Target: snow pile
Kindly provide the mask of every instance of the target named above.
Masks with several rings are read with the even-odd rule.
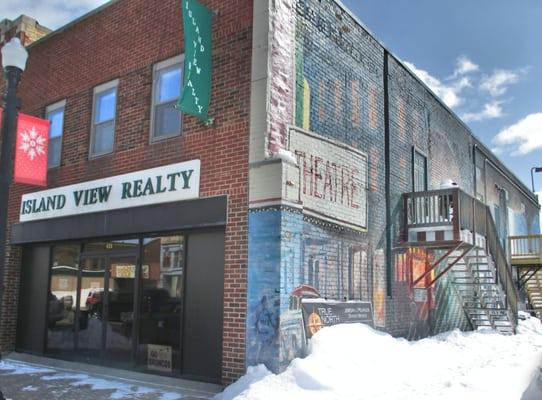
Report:
[[[273,375],[262,366],[251,368],[245,376],[215,397],[215,400],[331,400],[335,399],[368,400],[485,400],[519,400],[530,381],[542,356],[542,326],[539,319],[530,318],[521,322],[516,336],[503,336],[491,330],[479,330],[475,332],[454,331],[415,342],[395,338],[361,324],[339,325],[323,329],[314,336],[310,344],[310,354],[306,359],[295,359],[283,374]]]

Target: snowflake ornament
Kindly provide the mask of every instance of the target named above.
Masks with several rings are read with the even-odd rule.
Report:
[[[37,157],[45,154],[45,147],[46,139],[42,136],[41,136],[34,126],[33,128],[21,132],[21,143],[19,149],[23,151],[29,158],[32,161]]]

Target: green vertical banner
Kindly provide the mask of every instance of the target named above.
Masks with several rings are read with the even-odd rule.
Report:
[[[204,121],[208,121],[208,111],[211,97],[212,47],[212,18],[214,13],[196,0],[182,0],[184,31],[185,54],[184,67],[184,81],[181,95],[178,101],[177,109],[197,117]]]

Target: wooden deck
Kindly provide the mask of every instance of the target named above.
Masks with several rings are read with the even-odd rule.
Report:
[[[525,236],[513,236],[509,238],[509,245],[512,265],[519,267],[535,267],[542,266],[542,235],[527,235]]]

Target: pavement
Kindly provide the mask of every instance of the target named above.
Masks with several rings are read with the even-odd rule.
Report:
[[[214,395],[222,390],[222,386],[199,382],[160,376],[79,363],[65,361],[16,353],[12,353],[0,361],[0,389],[6,399],[17,400],[51,400],[55,399],[70,400],[121,400],[125,399],[136,400],[194,400],[211,399]]]

